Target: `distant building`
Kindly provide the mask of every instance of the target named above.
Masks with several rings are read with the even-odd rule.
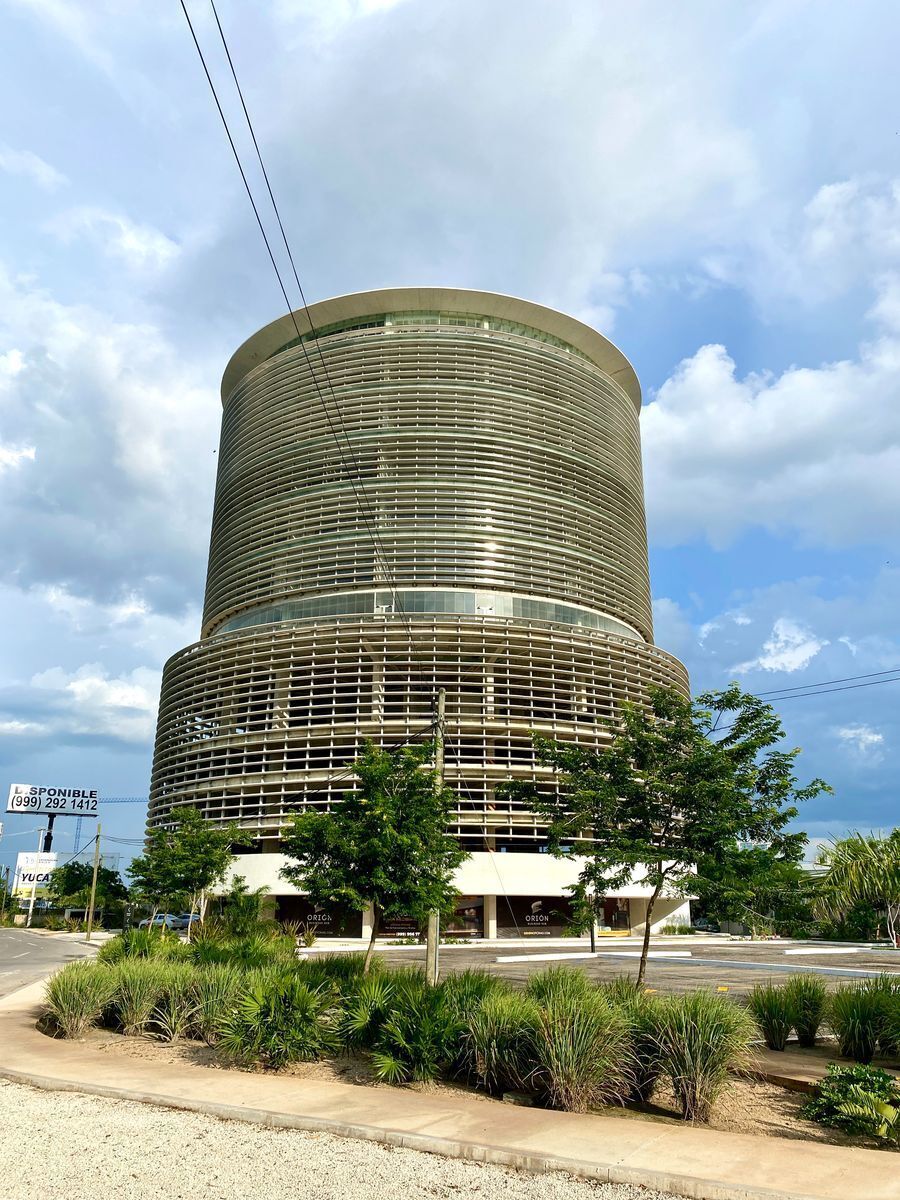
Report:
[[[558,933],[568,915],[565,889],[577,875],[576,864],[542,855],[543,833],[534,815],[497,795],[496,785],[510,778],[550,780],[534,762],[530,730],[595,746],[605,737],[598,724],[657,684],[689,691],[684,666],[653,644],[639,431],[640,387],[633,368],[613,344],[580,321],[532,303],[483,292],[419,288],[376,291],[327,300],[295,315],[279,319],[252,336],[231,358],[222,383],[224,413],[201,640],[168,661],[163,680],[149,814],[150,824],[165,823],[178,805],[196,806],[213,821],[237,821],[256,839],[236,868],[253,887],[264,884],[278,896],[280,914],[312,919],[321,929],[360,932],[360,918],[316,911],[280,878],[279,832],[303,808],[324,809],[348,787],[348,768],[366,738],[390,746],[421,735],[428,724],[437,687],[447,690],[447,780],[460,796],[452,830],[473,855],[458,871],[460,933]],[[638,882],[607,896],[604,916],[613,928],[641,927],[646,889]],[[671,901],[658,908],[658,921],[686,919],[686,908]]]

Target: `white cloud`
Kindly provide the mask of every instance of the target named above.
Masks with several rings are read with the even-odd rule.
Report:
[[[0,737],[30,737],[42,734],[48,731],[46,726],[36,722],[23,721],[16,719],[0,719]]]
[[[0,473],[6,470],[17,468],[27,461],[34,461],[37,449],[33,446],[16,446],[0,443]]]
[[[883,734],[864,724],[854,724],[837,729],[837,735],[853,749],[858,757],[866,759],[871,763],[879,761],[882,757],[876,748],[882,746],[884,742]]]
[[[825,364],[815,368],[792,367],[777,376],[755,373],[738,378],[735,362],[722,345],[706,345],[680,364],[644,411],[642,425],[651,536],[668,545],[704,536],[718,549],[725,546],[747,529],[760,526],[776,534],[798,536],[807,543],[832,546],[872,543],[895,544],[900,533],[900,351],[900,335],[886,330],[860,347],[858,359]],[[882,298],[899,285],[893,275],[880,280]]]
[[[52,191],[67,182],[66,177],[37,155],[30,151],[15,150],[8,146],[0,144],[0,170],[12,175],[26,177],[44,190]]]
[[[791,619],[782,617],[775,620],[770,637],[764,643],[761,653],[755,658],[739,664],[732,668],[736,673],[745,674],[755,670],[791,673],[805,668],[820,651],[829,644],[827,640],[819,639],[810,631]]]
[[[100,248],[102,252],[124,263],[129,269],[139,272],[158,272],[169,266],[180,254],[180,246],[160,231],[148,225],[135,222],[125,216],[96,207],[84,206],[65,211],[47,223],[47,229],[66,243],[83,236]]]
[[[86,664],[71,674],[56,666],[35,675],[31,681],[32,687],[53,693],[58,712],[57,726],[69,734],[102,736],[129,743],[146,743],[153,735],[159,691],[159,672],[146,668],[137,668],[123,676],[111,678],[100,664]]]
[[[51,587],[107,605],[122,605],[133,595],[154,610],[179,608],[201,596],[220,409],[215,387],[217,360],[186,359],[154,325],[120,322],[89,306],[60,303],[27,281],[13,279],[0,268],[0,343],[18,346],[17,372],[5,382],[3,415],[5,452],[0,525],[7,570],[22,588]],[[40,472],[11,469],[33,457],[35,445],[40,450]]]

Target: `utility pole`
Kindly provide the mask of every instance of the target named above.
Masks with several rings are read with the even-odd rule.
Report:
[[[6,866],[4,873],[4,881],[2,895],[0,898],[0,919],[5,915],[9,890],[9,885],[10,867]]]
[[[88,913],[86,935],[86,941],[90,942],[93,924],[97,883],[100,859],[100,843],[101,827],[99,821],[97,827],[94,852],[92,881]]]
[[[434,910],[429,913],[426,944],[426,979],[432,986],[438,983],[439,969],[440,911]],[[446,690],[442,686],[438,692],[436,708],[435,743],[435,786],[438,791],[444,786],[444,722],[446,698]]]

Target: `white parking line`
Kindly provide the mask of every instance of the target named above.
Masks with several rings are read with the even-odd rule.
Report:
[[[567,961],[573,960],[596,959],[602,957],[627,958],[640,958],[640,951],[599,951],[594,953],[590,952],[498,956],[495,961],[499,963]],[[653,951],[648,954],[648,959],[691,958],[691,951]]]
[[[849,948],[840,947],[838,948],[803,948],[787,949],[782,952],[786,955],[835,955],[856,954],[861,952],[860,948],[855,947]]]

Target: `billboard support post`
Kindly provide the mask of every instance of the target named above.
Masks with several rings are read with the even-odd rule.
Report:
[[[41,829],[38,834],[38,839],[37,854],[33,874],[32,885],[30,893],[28,911],[26,921],[26,928],[31,926],[35,901],[37,885],[38,867],[44,841],[45,830]]]
[[[44,836],[43,847],[43,852],[45,853],[50,851],[52,847],[54,823],[55,821],[55,814],[49,814],[47,822],[47,828]]]

